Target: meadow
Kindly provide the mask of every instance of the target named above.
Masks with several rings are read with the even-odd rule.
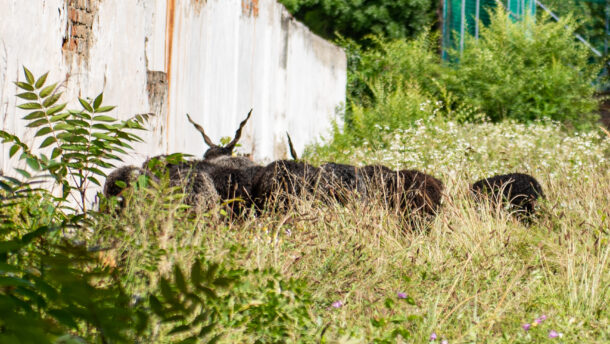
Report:
[[[265,214],[227,221],[222,208],[194,216],[179,210],[181,203],[160,199],[159,194],[143,189],[123,215],[100,221],[98,232],[102,243],[115,243],[117,247],[103,256],[107,262],[121,271],[131,294],[144,295],[157,285],[160,276],[171,275],[174,263],[188,268],[200,257],[253,271],[273,269],[285,280],[298,279],[305,283],[304,293],[308,293],[306,305],[312,324],[288,331],[287,337],[304,342],[350,343],[365,342],[428,342],[431,336],[454,343],[533,343],[555,341],[565,343],[600,343],[610,340],[609,286],[610,190],[610,139],[601,131],[568,134],[559,123],[500,123],[461,124],[450,122],[419,121],[413,128],[387,133],[390,149],[376,150],[366,143],[360,148],[335,153],[324,152],[324,146],[312,147],[306,159],[315,164],[325,161],[353,162],[359,165],[381,163],[397,168],[416,168],[439,177],[446,185],[442,209],[433,222],[407,229],[399,217],[381,203],[352,201],[345,207],[304,200],[287,212]],[[530,173],[541,182],[548,199],[539,203],[538,217],[529,224],[524,224],[508,210],[475,203],[468,191],[469,185],[480,178],[515,171]],[[256,342],[260,332],[250,333],[244,324],[227,330],[222,342]],[[159,342],[170,341],[160,334]]]

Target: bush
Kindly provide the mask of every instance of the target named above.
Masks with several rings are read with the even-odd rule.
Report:
[[[595,122],[597,118],[593,113],[597,108],[597,103],[594,97],[595,89],[594,83],[602,67],[598,64],[589,64],[592,52],[574,39],[574,31],[577,26],[573,19],[567,17],[556,24],[544,16],[537,21],[531,17],[526,17],[522,22],[512,22],[500,9],[493,14],[490,26],[481,29],[481,37],[478,41],[473,37],[467,37],[465,41],[467,47],[462,54],[452,51],[452,57],[459,61],[450,78],[446,82],[447,89],[458,97],[462,102],[466,102],[482,110],[493,122],[511,118],[523,122],[546,118],[564,122],[575,127],[585,127]]]
[[[416,120],[426,118],[475,122],[485,119],[495,122],[509,119],[527,123],[539,119],[551,119],[579,129],[592,127],[598,117],[594,112],[598,106],[594,83],[602,66],[590,63],[591,51],[574,40],[575,21],[568,17],[556,23],[543,16],[539,21],[527,17],[521,22],[512,22],[500,7],[493,13],[490,26],[481,29],[481,38],[466,37],[464,52],[449,51],[450,62],[442,61],[439,54],[438,36],[426,31],[413,40],[388,40],[377,37],[369,37],[370,46],[364,48],[353,40],[345,39],[341,42],[348,52],[348,103],[344,116],[344,129],[336,124],[333,139],[341,146],[358,145],[367,140],[372,145],[381,143],[379,133],[410,127]]]
[[[434,21],[435,12],[438,2],[433,0],[384,0],[362,1],[336,0],[280,0],[287,8],[293,14],[311,28],[316,33],[327,38],[334,38],[336,33],[342,36],[357,40],[363,39],[366,35],[373,34],[391,38],[413,37],[422,31],[431,27]]]

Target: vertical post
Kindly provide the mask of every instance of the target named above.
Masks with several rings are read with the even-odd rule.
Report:
[[[464,45],[465,24],[465,1],[467,0],[462,0],[461,9],[461,18],[460,37],[460,54],[462,54],[463,53]]]
[[[475,37],[478,41],[479,35],[479,30],[480,12],[480,0],[476,0],[476,6],[475,31]]]
[[[447,59],[447,54],[446,50],[449,43],[448,35],[447,30],[448,30],[447,19],[447,0],[443,0],[443,7],[442,11],[443,11],[442,17],[443,15],[442,22],[442,38],[441,51],[442,59],[445,60]]]
[[[604,48],[604,53],[607,57],[608,55],[608,44],[609,44],[608,40],[610,36],[610,2],[606,2],[606,6],[605,13],[606,14],[605,19],[606,32]]]

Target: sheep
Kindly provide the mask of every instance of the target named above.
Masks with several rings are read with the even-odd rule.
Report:
[[[152,178],[152,175],[142,168],[130,165],[131,166],[123,166],[112,171],[106,178],[103,189],[103,194],[106,198],[115,197],[120,197],[119,204],[120,209],[124,208],[125,204],[125,200],[122,196],[123,192],[134,184],[140,176],[145,175]]]
[[[509,173],[511,174],[498,175],[480,180],[476,182],[470,187],[470,191],[475,195],[475,199],[480,201],[486,198],[482,196],[488,196],[491,200],[493,205],[497,201],[506,202],[511,208],[528,216],[535,214],[535,208],[538,198],[545,198],[542,188],[538,181],[531,175],[520,173]]]
[[[232,141],[225,146],[221,146],[214,144],[206,134],[202,126],[193,121],[191,117],[187,114],[188,121],[200,132],[205,142],[210,148],[204,153],[203,159],[207,161],[218,164],[225,167],[236,168],[241,168],[253,166],[256,164],[245,157],[232,157],[233,150],[241,137],[242,130],[251,116],[253,110],[251,109],[244,120],[240,124]]]
[[[321,165],[320,177],[321,187],[325,189],[330,198],[335,200],[342,204],[345,204],[349,198],[349,195],[355,192],[359,195],[363,195],[366,193],[364,179],[358,176],[357,168],[351,165],[328,162]],[[292,142],[290,135],[286,132],[290,152],[293,160],[298,161],[298,156]]]
[[[252,191],[254,202],[258,210],[264,209],[266,205],[271,205],[276,208],[281,208],[285,209],[290,203],[291,196],[303,197],[309,194],[315,194],[323,191],[317,188],[323,173],[320,169],[306,163],[288,160],[277,160],[262,168],[255,176]]]
[[[213,182],[219,195],[222,200],[230,200],[240,198],[245,202],[240,207],[248,207],[251,203],[252,186],[255,175],[264,167],[256,164],[246,157],[236,157],[232,156],[233,150],[240,138],[242,130],[252,114],[252,109],[246,117],[240,124],[232,141],[224,147],[214,144],[206,134],[202,126],[193,121],[187,113],[187,117],[189,121],[201,134],[206,144],[210,147],[204,154],[204,159],[192,162],[193,168],[208,174]],[[238,210],[233,203],[231,203],[231,209]]]
[[[358,173],[367,181],[366,186],[368,194],[371,197],[375,192],[379,192],[387,204],[403,213],[409,213],[434,216],[438,211],[441,204],[443,188],[443,183],[434,177],[417,170],[406,170],[394,171],[382,165],[370,165],[359,169]]]

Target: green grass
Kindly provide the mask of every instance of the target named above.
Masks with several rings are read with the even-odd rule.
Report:
[[[155,289],[161,276],[170,274],[174,262],[188,267],[199,257],[249,269],[275,268],[284,278],[297,278],[305,281],[312,301],[308,306],[316,326],[301,334],[296,328],[290,341],[300,338],[303,342],[360,343],[379,342],[395,328],[406,329],[412,336],[403,342],[424,343],[433,332],[452,343],[601,343],[610,341],[610,244],[610,139],[600,132],[569,134],[557,123],[514,124],[466,124],[421,122],[412,128],[385,134],[382,139],[386,149],[375,148],[372,143],[338,152],[329,145],[310,148],[307,159],[316,164],[324,161],[351,162],[356,164],[381,163],[394,167],[418,168],[443,180],[446,186],[443,208],[433,222],[416,229],[404,228],[398,216],[378,203],[353,201],[344,207],[305,200],[286,213],[265,213],[258,217],[228,220],[218,208],[208,214],[194,215],[179,209],[179,201],[164,200],[154,191],[141,190],[122,217],[106,217],[98,225],[97,240],[104,245],[111,243],[117,248],[104,254],[104,260],[121,273],[130,293],[140,295]],[[469,185],[480,178],[515,171],[530,173],[540,181],[548,199],[540,204],[539,217],[526,227],[503,209],[494,209],[473,203],[467,191]],[[256,342],[256,334],[248,333],[243,325],[228,329],[221,342]],[[146,341],[169,342],[161,325]],[[521,326],[541,316],[546,314],[547,320],[526,332]],[[548,339],[550,329],[561,333],[562,338]],[[405,292],[413,302],[397,298],[397,292]],[[344,304],[338,308],[331,307],[337,300]]]

